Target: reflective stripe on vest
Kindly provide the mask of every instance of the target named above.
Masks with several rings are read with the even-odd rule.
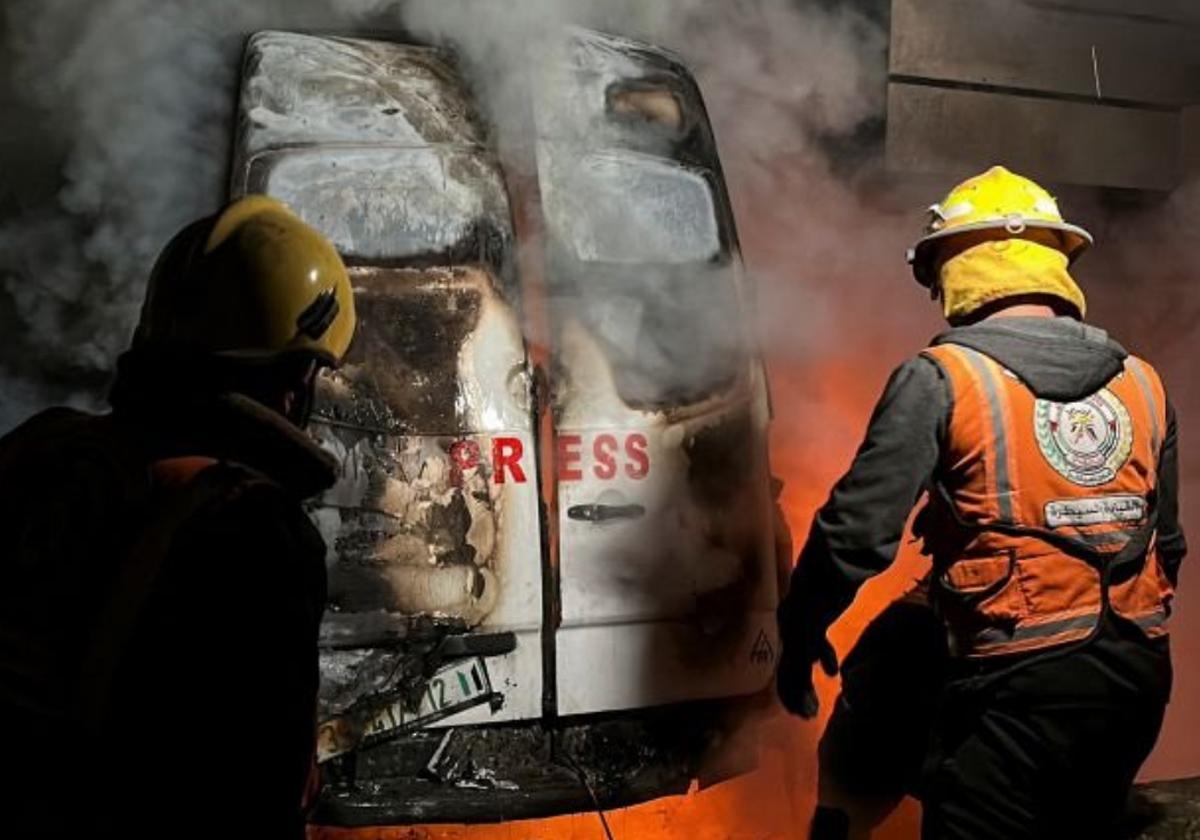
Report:
[[[1034,624],[1022,625],[1010,631],[1000,628],[988,628],[974,634],[974,647],[977,653],[983,653],[985,648],[1004,645],[1007,649],[1019,645],[1029,648],[1047,647],[1045,642],[1058,643],[1083,638],[1093,630],[1099,617],[1097,612],[1090,612],[1082,615]],[[1122,616],[1152,636],[1161,635],[1165,630],[1169,613],[1163,606],[1152,612],[1138,616]]]
[[[1165,428],[1165,397],[1151,366],[1130,356],[1120,374],[1095,393],[1066,404],[1039,399],[1018,377],[980,350],[944,343],[924,351],[943,371],[953,392],[953,407],[944,443],[935,508],[944,512],[931,518],[949,532],[933,535],[936,591],[957,652],[972,657],[1046,648],[1087,637],[1098,624],[1104,603],[1152,636],[1164,634],[1171,588],[1159,566],[1152,538],[1155,519],[1151,506],[1157,479],[1157,460]],[[1113,574],[1112,586],[1101,584]]]
[[[963,354],[974,372],[986,396],[992,428],[994,442],[994,479],[1000,519],[1005,522],[1013,522],[1012,497],[1012,488],[1010,476],[1009,451],[1006,428],[1007,402],[1004,395],[1003,384],[998,381],[994,364],[979,352],[963,347]]]
[[[1143,362],[1130,356],[1126,363],[1126,369],[1131,370],[1140,389],[1146,405],[1149,409],[1153,451],[1157,454],[1161,451],[1162,436],[1159,426],[1159,419],[1160,409]]]
[[[1082,634],[1090,633],[1096,624],[1098,616],[1094,611],[1082,615],[1039,623],[1020,626],[1010,631],[998,628],[989,628],[976,633],[974,639],[979,648],[1001,644],[1026,643],[1032,641],[1052,640],[1056,637],[1064,637],[1078,638]]]

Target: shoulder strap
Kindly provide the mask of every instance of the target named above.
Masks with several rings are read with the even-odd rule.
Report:
[[[1156,373],[1147,363],[1132,355],[1125,360],[1125,369],[1131,372],[1143,399],[1151,422],[1151,435],[1152,449],[1155,459],[1159,459],[1163,440],[1165,436],[1166,409],[1157,396],[1161,387]]]
[[[958,382],[960,387],[970,389],[978,402],[985,426],[990,432],[990,491],[996,499],[996,514],[1000,522],[1014,522],[1013,466],[1011,459],[1013,442],[1009,440],[1010,410],[1008,395],[1003,379],[1004,368],[987,354],[964,345],[945,343],[927,349],[924,353],[939,363],[952,381]],[[962,396],[956,390],[955,401]]]
[[[117,573],[109,598],[100,608],[82,663],[77,701],[80,720],[89,729],[97,728],[104,715],[113,680],[123,654],[158,578],[174,537],[182,525],[214,497],[220,486],[214,468],[220,462],[207,457],[179,457],[151,464],[151,484],[155,491],[146,513],[148,523],[134,541]]]

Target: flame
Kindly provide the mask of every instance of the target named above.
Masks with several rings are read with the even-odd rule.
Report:
[[[615,840],[803,840],[817,799],[816,746],[838,689],[838,679],[817,675],[822,710],[817,721],[807,722],[776,712],[759,725],[759,765],[757,771],[709,788],[609,812],[605,816]],[[781,501],[797,547],[801,545],[812,517],[852,458],[877,395],[879,382],[851,360],[824,360],[816,366],[794,365],[772,368],[772,385],[777,417],[773,430],[772,461],[775,472],[785,483]],[[554,818],[478,826],[452,825],[358,829],[309,828],[309,840],[607,840],[599,816],[592,812]],[[843,657],[870,619],[922,574],[922,559],[908,537],[894,568],[865,586],[854,606],[831,630],[830,639]],[[872,835],[877,838],[916,837],[918,810],[909,802]],[[797,422],[817,416],[823,419],[798,433]]]

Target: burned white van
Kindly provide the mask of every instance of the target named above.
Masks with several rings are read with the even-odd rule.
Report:
[[[777,647],[773,619],[779,568],[766,444],[769,415],[765,376],[751,330],[750,299],[711,129],[698,89],[679,61],[654,47],[572,29],[527,76],[522,135],[499,142],[452,52],[386,40],[264,32],[249,40],[243,75],[231,192],[277,195],[332,239],[350,267],[360,324],[345,366],[321,379],[312,432],[343,464],[339,482],[311,510],[328,543],[329,601],[322,631],[319,756],[326,772],[318,821],[348,825],[513,819],[631,803],[685,790],[748,701],[770,684]]]

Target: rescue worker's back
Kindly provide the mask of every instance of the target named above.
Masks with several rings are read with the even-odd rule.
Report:
[[[866,644],[851,654],[852,665],[822,744],[822,787],[829,799],[873,797],[893,803],[903,791],[921,794],[925,838],[998,838],[1104,836],[1114,828],[1131,781],[1156,740],[1172,682],[1167,632],[1173,589],[1186,546],[1178,519],[1178,460],[1175,416],[1156,371],[1096,328],[1082,323],[1086,302],[1067,267],[1092,241],[1086,231],[1064,222],[1052,197],[1029,180],[997,167],[961,185],[932,210],[930,228],[911,256],[917,280],[932,288],[953,327],[893,373],[853,463],[816,516],[779,614],[783,649],[778,680],[781,699],[793,711],[810,717],[815,711],[811,664],[836,665],[824,634],[866,579],[891,565],[913,505],[929,494],[913,525],[934,565],[922,590],[943,628],[946,644],[910,651],[924,682],[898,679],[903,669],[876,664]],[[918,597],[909,596],[903,610],[889,610],[887,621],[913,625],[913,639],[929,639]],[[844,837],[848,826],[835,801],[824,803],[813,829]],[[886,737],[887,732],[931,725],[930,737]],[[875,790],[855,792],[859,768],[869,768]]]
[[[0,821],[18,836],[82,836],[87,832],[179,837],[227,823],[240,810],[251,823],[294,837],[301,831],[300,802],[311,756],[317,683],[316,633],[324,607],[324,544],[296,502],[333,482],[333,469],[319,450],[266,411],[232,398],[181,401],[161,392],[152,405],[120,405],[112,415],[97,417],[65,409],[45,411],[0,441],[0,526],[10,537],[0,589],[0,703],[12,728],[7,747],[13,772],[1,798],[7,804]],[[152,531],[167,544],[156,569],[130,569],[132,549]],[[195,452],[213,453],[221,459],[194,459]],[[132,599],[128,590],[143,586],[148,590]]]
[[[1159,514],[1158,467],[1166,432],[1174,446],[1174,416],[1168,416],[1165,395],[1156,373],[1147,363],[1128,355],[1098,330],[1064,321],[1064,338],[1074,331],[1081,346],[1094,345],[1093,361],[1071,370],[1046,354],[1056,329],[1039,329],[1042,318],[1022,324],[1005,319],[951,332],[925,352],[944,380],[950,404],[929,506],[919,529],[934,560],[933,594],[949,625],[953,653],[977,657],[1044,649],[1087,638],[1095,631],[1105,606],[1153,638],[1164,634],[1172,588],[1154,539]],[[1173,538],[1168,534],[1166,556],[1174,563]],[[1165,520],[1173,525],[1177,513],[1172,509]],[[1098,388],[1094,381],[1111,373]]]
[[[0,836],[211,837],[233,834],[303,837],[305,791],[313,770],[318,629],[325,603],[325,544],[302,508],[303,500],[334,484],[337,463],[303,433],[319,368],[340,362],[356,323],[347,272],[333,246],[276,200],[252,195],[182,230],[165,249],[151,277],[133,346],[121,357],[107,415],[51,408],[0,439],[0,530],[7,542],[0,560],[0,715],[10,732],[5,748],[9,782],[0,787]]]

